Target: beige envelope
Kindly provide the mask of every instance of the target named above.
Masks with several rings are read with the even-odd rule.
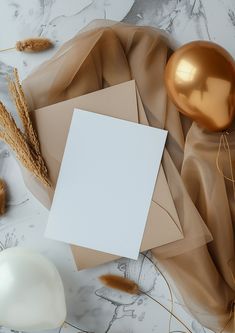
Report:
[[[124,83],[79,97],[39,109],[32,111],[32,118],[38,134],[42,152],[48,168],[53,187],[55,187],[66,142],[67,137],[74,108],[78,108],[122,119],[148,125],[148,123],[143,106],[134,81],[129,81]],[[141,247],[141,251],[143,251],[178,240],[183,238],[183,234],[173,201],[162,166],[161,165],[159,172],[150,208],[144,235]],[[89,249],[76,246],[71,246],[78,269],[89,268],[118,258],[117,256]],[[35,180],[27,174],[25,178],[27,185],[31,191],[45,206],[49,208],[51,204],[53,196],[53,190],[43,188]]]

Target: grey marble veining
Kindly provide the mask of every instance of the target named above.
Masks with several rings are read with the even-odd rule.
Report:
[[[181,45],[187,42],[198,39],[209,40],[218,43],[224,47],[235,57],[235,2],[231,0],[158,0],[160,1],[150,0],[146,1],[144,6],[144,1],[140,0],[136,0],[131,10],[127,15],[124,20],[125,21],[140,25],[149,25],[157,27],[166,31]]]
[[[14,46],[16,41],[21,39],[38,36],[51,38],[56,46],[53,49],[42,54],[37,54],[33,56],[17,52],[6,52],[0,54],[0,60],[8,65],[17,67],[23,79],[33,68],[52,56],[60,46],[67,40],[71,38],[81,29],[94,19],[103,19],[105,18],[119,21],[123,19],[133,4],[134,0],[71,0],[66,1],[62,0],[15,0],[1,0],[0,22],[1,31],[5,32],[1,34],[0,43],[0,49]]]
[[[54,332],[63,333],[91,332],[100,333],[131,333],[148,332],[163,333],[168,331],[169,314],[160,306],[145,295],[131,296],[107,289],[100,284],[98,276],[105,273],[117,273],[137,281],[141,288],[168,308],[172,307],[168,287],[160,271],[148,253],[147,258],[141,254],[138,261],[122,259],[88,271],[77,272],[69,246],[64,244],[46,239],[43,235],[48,215],[48,211],[39,204],[26,189],[22,179],[18,164],[6,146],[0,142],[0,176],[4,178],[8,185],[8,213],[0,219],[0,250],[14,246],[24,246],[40,251],[55,263],[61,274],[64,283],[68,308],[67,323]],[[204,39],[214,41],[222,45],[235,57],[235,0],[105,0],[1,0],[0,9],[0,48],[4,48],[14,45],[17,40],[34,36],[45,36],[53,39],[56,45],[53,50],[35,56],[12,52],[0,53],[0,98],[15,115],[15,111],[7,93],[6,76],[10,75],[13,67],[18,67],[22,79],[39,64],[51,57],[61,44],[70,38],[93,19],[104,18],[127,22],[139,25],[151,25],[164,30],[172,36],[179,45],[195,39]],[[185,311],[185,307],[174,296],[174,311],[194,333],[200,333],[211,332],[203,327]],[[171,331],[186,331],[176,320],[172,320]],[[8,333],[9,329],[1,327],[0,333]]]

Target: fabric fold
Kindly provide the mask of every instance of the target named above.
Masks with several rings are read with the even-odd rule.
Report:
[[[234,253],[235,205],[231,185],[218,171],[216,167],[217,148],[220,134],[208,133],[180,114],[168,98],[164,84],[164,69],[169,56],[173,51],[165,34],[153,28],[147,27],[139,27],[107,21],[99,21],[94,23],[65,44],[52,58],[37,69],[22,83],[31,109],[35,109],[79,96],[135,78],[149,124],[170,131],[162,163],[185,237],[185,239],[153,249],[153,253],[176,286],[182,301],[193,315],[205,326],[216,332],[234,332],[233,305],[235,294],[234,268],[235,264]],[[226,174],[228,171],[226,151],[221,155],[221,166]],[[234,134],[232,132],[229,137],[231,153],[235,154]]]

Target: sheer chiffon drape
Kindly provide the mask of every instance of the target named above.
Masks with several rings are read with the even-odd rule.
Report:
[[[167,38],[161,31],[148,27],[139,27],[105,21],[96,21],[72,39],[63,45],[53,58],[43,64],[22,83],[31,109],[39,108],[123,82],[131,79],[135,79],[143,102],[148,120],[151,126],[168,129],[169,134],[162,163],[182,226],[185,239],[156,248],[152,252],[177,287],[181,298],[191,313],[205,326],[217,332],[234,332],[234,326],[235,272],[235,248],[234,236],[235,205],[231,183],[225,180],[216,167],[216,162],[220,133],[208,133],[181,115],[168,98],[164,85],[164,67],[172,51]],[[229,174],[226,149],[220,155],[221,168]],[[228,137],[232,156],[235,156],[235,134],[232,130]]]

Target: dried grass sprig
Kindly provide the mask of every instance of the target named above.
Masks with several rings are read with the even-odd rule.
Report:
[[[14,73],[14,81],[11,80],[9,83],[9,89],[16,106],[19,116],[23,126],[24,132],[23,132],[18,128],[14,119],[8,111],[2,102],[0,102],[0,139],[7,143],[15,153],[17,157],[24,167],[34,174],[45,186],[50,186],[50,183],[47,169],[44,161],[40,151],[40,147],[36,132],[33,127],[29,114],[29,112],[24,94],[22,88],[20,84],[17,70],[15,68]]]
[[[2,140],[11,147],[11,149],[15,152],[16,156],[23,166],[31,172],[45,185],[50,186],[50,183],[47,176],[42,169],[40,165],[37,161],[37,159],[34,153],[30,148],[24,137],[18,128],[18,131],[13,131],[9,130],[8,132],[5,130],[0,131],[0,139]],[[2,105],[0,105],[0,115],[2,112]],[[1,125],[1,121],[0,119],[0,123]]]
[[[30,115],[23,90],[19,80],[19,77],[17,69],[14,69],[14,80],[10,80],[9,83],[9,90],[11,94],[13,100],[16,106],[17,111],[23,125],[24,130],[24,134],[26,137],[27,142],[29,143],[32,149],[32,151],[36,156],[41,172],[45,175],[47,175],[47,169],[43,159],[41,155],[39,142],[38,139],[36,132],[34,129],[32,122],[29,115]]]
[[[30,53],[37,52],[41,52],[53,47],[53,44],[51,40],[46,38],[28,38],[30,39],[20,40],[22,41],[17,41],[14,47],[7,48],[3,49],[0,50],[0,52],[3,52],[11,50],[16,50],[20,52],[26,52]]]
[[[6,186],[5,182],[1,179],[0,180],[0,215],[3,215],[5,213],[6,209]]]
[[[136,294],[136,295],[140,294],[144,294],[163,308],[172,316],[186,328],[189,333],[193,332],[185,325],[183,321],[165,306],[157,300],[147,293],[141,289],[137,283],[127,278],[118,276],[117,275],[107,274],[108,275],[103,275],[99,277],[100,281],[107,287],[131,294]]]
[[[17,111],[22,123],[24,130],[25,135],[27,140],[32,146],[35,150],[36,154],[40,152],[39,142],[36,133],[34,129],[29,115],[29,111],[23,91],[19,79],[18,71],[15,68],[13,72],[14,74],[14,80],[9,80],[9,91],[15,104]]]

